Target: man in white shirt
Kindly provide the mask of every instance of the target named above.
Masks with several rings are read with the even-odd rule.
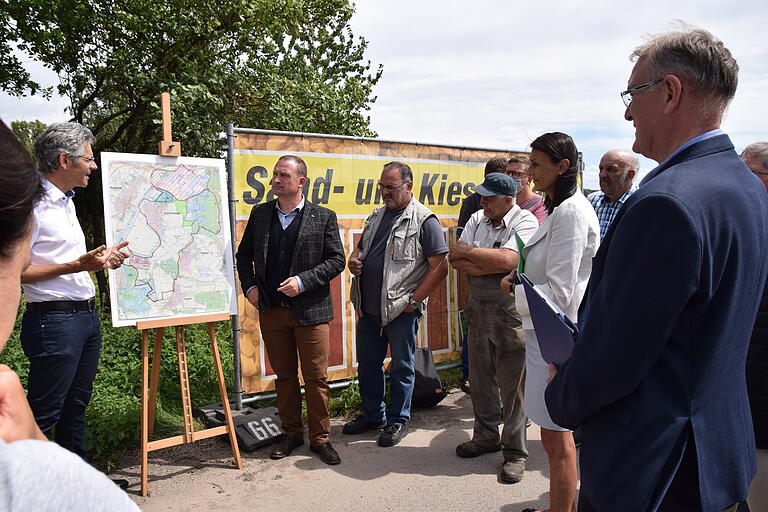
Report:
[[[513,178],[501,173],[490,173],[475,190],[480,196],[483,209],[473,214],[465,226],[460,239],[449,253],[449,260],[454,267],[467,273],[470,293],[465,312],[468,322],[468,339],[472,349],[470,353],[470,388],[475,418],[473,439],[457,446],[456,452],[459,457],[468,458],[503,450],[503,463],[500,474],[502,481],[516,483],[522,479],[528,454],[526,446],[526,420],[523,410],[523,383],[525,356],[525,347],[520,316],[517,312],[513,298],[500,290],[499,283],[504,276],[518,266],[518,244],[516,234],[524,244],[539,228],[538,220],[532,213],[517,206],[515,198],[521,187]],[[500,437],[498,427],[499,423],[504,426]]]
[[[100,320],[95,308],[95,289],[89,272],[119,267],[128,255],[122,250],[128,243],[123,242],[108,249],[103,245],[87,252],[84,235],[77,218],[73,201],[75,187],[87,187],[90,174],[96,170],[91,145],[94,137],[87,128],[76,123],[51,124],[36,141],[35,150],[43,180],[44,196],[34,209],[35,225],[31,233],[30,265],[22,274],[21,280],[27,302],[21,333],[21,343],[30,363],[28,385],[28,399],[36,421],[43,433],[49,435],[55,429],[55,439],[58,444],[87,460],[85,450],[85,411],[90,399],[99,359],[101,340]]]

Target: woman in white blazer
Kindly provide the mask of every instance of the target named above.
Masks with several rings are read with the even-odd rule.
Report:
[[[565,312],[572,321],[577,322],[577,313],[589,279],[592,261],[599,244],[599,223],[593,207],[578,188],[577,149],[571,137],[562,133],[546,133],[532,142],[530,170],[537,190],[546,194],[545,204],[549,215],[523,249],[525,260],[525,274]],[[548,375],[547,364],[542,358],[522,287],[515,288],[517,310],[522,315],[526,349],[525,413],[530,419],[541,427],[541,440],[548,456],[550,471],[550,512],[576,512],[576,451],[572,432],[553,423],[545,405],[544,396]],[[509,291],[514,278],[511,274],[502,281],[502,288]],[[533,508],[522,512],[533,512]]]

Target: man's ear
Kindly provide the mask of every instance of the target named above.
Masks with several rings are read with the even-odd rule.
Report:
[[[58,168],[66,167],[68,165],[68,161],[70,157],[65,152],[64,154],[63,152],[58,154],[57,161],[58,164],[57,167]]]
[[[683,87],[680,79],[674,75],[665,75],[660,84],[665,94],[664,114],[668,115],[675,111],[680,102]]]

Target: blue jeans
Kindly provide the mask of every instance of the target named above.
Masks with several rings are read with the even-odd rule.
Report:
[[[390,392],[391,404],[386,410],[387,423],[406,423],[410,418],[410,409],[415,377],[414,366],[415,343],[418,330],[418,323],[421,316],[420,311],[402,313],[382,329],[381,317],[367,314],[358,319],[356,335],[356,346],[358,366],[358,376],[362,403],[363,415],[367,420],[381,422],[385,417],[385,381],[383,363],[389,346],[391,353],[390,380]]]
[[[101,340],[100,322],[97,312],[63,312],[57,311],[44,313],[27,311],[23,317],[21,339],[23,349],[30,362],[27,397],[38,425],[46,436],[55,428],[55,442],[87,460],[85,449],[85,410],[90,400],[99,359]]]
[[[469,357],[468,336],[467,330],[463,330],[462,337],[461,365],[461,369],[464,380],[467,380],[469,377]]]

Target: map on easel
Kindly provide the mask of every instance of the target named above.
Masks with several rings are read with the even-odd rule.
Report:
[[[118,270],[110,270],[110,285],[113,326],[135,325],[137,321],[162,318],[181,318],[194,315],[227,312],[235,315],[236,310],[226,178],[224,161],[219,159],[112,153],[101,153],[103,173],[106,234],[108,246],[123,241],[129,241],[127,250],[131,255]]]

